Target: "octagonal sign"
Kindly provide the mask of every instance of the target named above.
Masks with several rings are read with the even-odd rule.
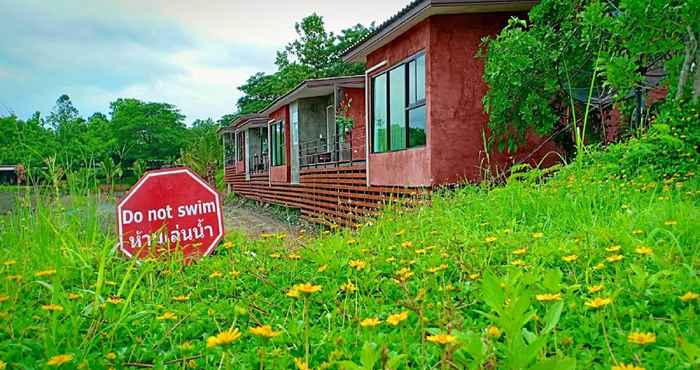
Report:
[[[224,235],[220,198],[218,192],[188,168],[174,168],[148,172],[132,187],[124,198],[117,205],[119,248],[129,257],[154,257],[166,252],[181,251],[187,259],[209,255]]]

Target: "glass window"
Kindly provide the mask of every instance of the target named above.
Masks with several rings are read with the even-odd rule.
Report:
[[[424,104],[420,106],[409,110],[409,147],[422,146],[426,144],[426,109]]]
[[[425,101],[425,79],[426,75],[425,64],[425,54],[419,56],[415,59],[416,65],[416,101]]]
[[[373,79],[373,152],[386,152],[388,149],[388,145],[387,96],[387,74],[383,74]]]
[[[416,103],[416,83],[415,85],[416,77],[416,61],[414,60],[408,63],[408,76],[409,80],[408,89],[408,105],[412,105]]]
[[[282,120],[270,126],[271,142],[271,162],[273,166],[279,166],[285,164],[285,155],[284,124]]]
[[[389,112],[390,122],[390,146],[391,150],[398,150],[406,148],[406,117],[405,113],[406,105],[406,70],[405,66],[401,66],[390,71],[389,76],[390,81],[389,86],[390,108]]]

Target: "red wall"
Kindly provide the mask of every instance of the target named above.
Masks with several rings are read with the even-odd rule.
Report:
[[[365,90],[362,88],[345,88],[344,91],[346,99],[351,99],[352,101],[348,114],[353,119],[352,138],[351,142],[352,146],[352,160],[364,160],[366,155],[365,142],[365,138],[366,134],[365,129]]]
[[[368,164],[368,176],[371,185],[430,186],[432,182],[430,170],[431,154],[427,148],[431,145],[430,116],[427,116],[427,143],[426,147],[386,153],[370,153]],[[429,47],[430,35],[430,24],[433,20],[429,18],[421,22],[396,39],[367,56],[367,68],[371,67],[386,60],[387,64],[383,67],[373,72],[369,77],[376,76],[422,50],[426,50],[426,59],[430,59]],[[427,110],[430,111],[430,104],[429,86],[426,86],[426,98]],[[430,64],[426,62],[426,73],[430,73]],[[371,137],[367,142],[371,148]],[[365,87],[371,90],[371,85]],[[371,106],[371,95],[369,102]]]
[[[291,172],[289,164],[290,158],[290,123],[289,108],[287,104],[270,114],[270,120],[283,120],[284,122],[285,157],[285,165],[270,167],[269,175],[270,177],[270,182],[290,182]]]

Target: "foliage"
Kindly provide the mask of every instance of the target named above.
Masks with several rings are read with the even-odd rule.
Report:
[[[257,112],[263,109],[278,97],[283,95],[306,79],[340,76],[363,73],[363,65],[344,63],[341,58],[343,51],[366,35],[374,25],[367,28],[359,24],[343,30],[338,34],[326,31],[324,22],[322,17],[314,13],[295,24],[297,39],[291,42],[282,50],[278,51],[275,63],[278,69],[275,73],[267,74],[260,72],[251,76],[239,89],[245,95],[239,99],[237,104],[239,113],[243,114]]]
[[[217,130],[220,126],[210,119],[208,120],[198,120],[194,122],[190,132],[189,144],[183,149],[180,155],[180,162],[184,165],[189,167],[213,186],[216,186],[216,171],[222,167],[223,149]]]
[[[594,108],[610,109],[605,101],[612,98],[624,113],[631,111],[624,106],[638,108],[639,101],[644,101],[658,79],[674,94],[685,47],[690,38],[686,29],[699,29],[700,7],[697,0],[628,0],[606,1],[584,0],[546,0],[533,7],[529,14],[529,22],[513,19],[497,37],[484,40],[485,68],[484,78],[490,88],[484,99],[484,105],[489,114],[489,126],[493,133],[491,141],[499,144],[499,150],[514,150],[524,139],[528,131],[549,135],[559,126],[570,128],[581,125],[581,119]],[[602,136],[601,117],[597,116],[592,128],[586,132],[588,141]],[[643,117],[633,109],[628,119],[638,126]],[[594,105],[586,98],[590,88],[595,98]],[[577,110],[585,111],[574,122]]]
[[[440,368],[489,369],[606,369],[625,363],[649,369],[698,367],[699,338],[697,263],[700,251],[697,161],[662,183],[644,175],[620,177],[617,150],[586,157],[587,163],[570,164],[544,182],[537,169],[496,188],[470,186],[434,194],[430,205],[421,203],[412,209],[390,204],[381,217],[356,230],[337,230],[316,236],[273,234],[251,241],[238,231],[230,232],[215,255],[192,265],[183,265],[179,256],[135,263],[114,252],[113,215],[92,198],[73,197],[67,213],[61,204],[42,199],[35,207],[22,207],[0,220],[0,357],[9,367],[42,368],[50,358],[67,360],[70,367],[119,368],[131,366],[225,368],[287,368],[298,367],[356,369]],[[257,336],[247,329],[269,324],[274,337]],[[304,294],[289,288],[300,283],[312,283]],[[639,142],[664,145],[649,134]]]

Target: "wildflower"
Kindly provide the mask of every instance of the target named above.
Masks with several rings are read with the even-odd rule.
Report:
[[[502,332],[501,331],[498,327],[494,325],[490,325],[486,330],[486,334],[491,337],[497,338],[501,336]]]
[[[3,263],[4,266],[10,266],[16,264],[16,260],[14,259],[7,259],[9,260],[5,260]]]
[[[193,349],[194,347],[192,343],[193,342],[187,341],[179,345],[178,344],[178,349],[184,352],[187,352]]]
[[[109,297],[111,298],[107,299],[107,303],[114,305],[117,305],[123,302],[125,300],[121,297],[113,296],[115,297]]]
[[[395,233],[395,236],[403,236],[401,235],[405,234],[405,229],[403,229],[399,230],[399,231]]]
[[[389,316],[386,321],[389,325],[396,326],[400,324],[400,323],[408,318],[408,311],[403,311],[402,313],[396,314],[389,315]]]
[[[209,276],[209,278],[219,278],[223,276],[223,274],[222,273],[218,271],[213,271]]]
[[[347,244],[350,245],[356,244],[358,242],[354,239],[351,239],[347,241]]]
[[[600,285],[593,285],[588,287],[587,289],[589,293],[596,293],[604,289],[604,285],[602,284],[598,284]]]
[[[270,254],[270,257],[274,259],[277,259],[281,257],[281,254],[279,253],[274,253]]]
[[[680,295],[680,299],[684,302],[687,302],[692,300],[696,300],[700,298],[700,294],[689,291],[688,292],[681,296]]]
[[[511,263],[513,266],[520,267],[524,267],[526,266],[525,262],[520,259],[516,259],[511,262]]]
[[[412,248],[413,246],[413,242],[411,241],[405,241],[401,243],[401,247],[406,248]]]
[[[635,249],[635,252],[641,255],[648,256],[652,254],[653,254],[653,249],[649,247],[645,246],[640,246]]]
[[[517,249],[512,252],[514,255],[519,256],[523,255],[527,253],[527,249],[528,248],[525,247]]]
[[[414,273],[409,269],[404,267],[404,268],[399,269],[396,273],[397,280],[401,281],[399,282],[404,282],[410,279],[410,278]]]
[[[232,241],[228,241],[224,243],[223,244],[222,246],[226,249],[231,249],[235,246],[234,245]]]
[[[352,282],[348,281],[348,282],[342,285],[341,286],[340,288],[346,293],[351,293],[356,291],[357,289],[355,285]]]
[[[360,326],[365,327],[373,327],[379,325],[381,322],[381,320],[377,318],[366,318],[360,322]]]
[[[574,254],[570,255],[564,256],[562,258],[563,261],[568,262],[572,262],[577,260],[578,258],[578,256]]]
[[[414,252],[417,254],[425,254],[427,250],[423,248],[424,249],[416,249]]]
[[[430,342],[438,344],[445,345],[453,343],[456,341],[456,337],[448,334],[435,334],[437,335],[432,335],[427,337],[426,339]]]
[[[632,234],[635,235],[639,235],[643,234],[643,230],[639,229],[636,229],[632,231]]]
[[[272,338],[277,336],[281,333],[280,332],[276,332],[272,330],[270,325],[264,325],[253,328],[249,328],[249,332],[254,335],[265,338]]]
[[[619,245],[613,245],[607,248],[606,249],[607,252],[611,252],[612,253],[617,252],[621,250],[621,246]]]
[[[56,270],[54,269],[47,269],[49,270],[40,271],[35,273],[35,276],[38,277],[46,277],[54,275],[56,272]]]
[[[601,270],[605,268],[605,264],[602,262],[600,262],[594,266],[593,269],[596,270]]]
[[[306,363],[302,359],[295,357],[294,360],[294,362],[298,370],[310,370],[310,369]]]
[[[644,332],[631,332],[627,338],[629,343],[632,343],[642,345],[651,344],[656,342],[656,336],[654,333]]]
[[[301,295],[301,293],[308,295],[317,292],[321,290],[321,286],[308,283],[302,284],[296,284],[288,291],[287,296],[297,298]]]
[[[70,354],[63,354],[61,355],[57,355],[52,357],[47,361],[47,365],[50,366],[59,366],[61,365],[72,361],[74,357]]]
[[[536,295],[536,299],[541,302],[561,301],[561,295],[560,293],[552,294],[547,293],[545,294],[540,294]]]
[[[117,356],[116,357],[116,353],[112,352],[110,352],[106,354],[106,358],[109,360],[115,360]]]
[[[167,311],[162,314],[162,315],[157,317],[157,320],[162,321],[173,321],[177,319],[177,315],[175,313],[168,311]]]
[[[396,258],[394,257],[390,257],[386,259],[385,262],[388,263],[392,263],[396,261]]]
[[[178,295],[180,296],[176,296],[172,299],[175,301],[180,302],[188,301],[190,299],[190,295]]]
[[[234,342],[239,339],[241,335],[240,331],[236,328],[221,332],[214,336],[207,338],[207,347],[223,346]]]
[[[532,237],[536,239],[542,238],[544,235],[544,233],[540,232],[536,232],[532,234]]]
[[[51,312],[60,312],[64,310],[64,309],[61,305],[55,304],[46,304],[48,305],[43,305],[40,307],[44,310]]]
[[[612,370],[644,370],[646,369],[642,367],[638,367],[632,364],[627,365],[623,363],[619,363],[618,365],[612,367]]]
[[[663,223],[667,226],[672,226],[677,224],[677,221],[673,220],[668,220]]]
[[[434,267],[428,269],[428,271],[432,273],[436,273],[440,271],[444,270],[448,268],[448,265],[446,264],[441,264],[441,265]]]
[[[584,303],[585,305],[586,306],[590,308],[595,309],[603,307],[612,303],[612,299],[610,298],[602,298],[598,297]]]
[[[606,258],[607,261],[612,263],[621,261],[624,257],[625,256],[619,255],[613,255]]]
[[[469,274],[468,277],[471,280],[478,280],[480,276],[480,274],[478,273],[471,273],[473,274]]]
[[[348,264],[350,267],[355,269],[358,271],[360,271],[364,269],[367,265],[368,264],[364,261],[360,260],[351,260]]]
[[[496,241],[497,239],[497,237],[493,236],[489,236],[484,239],[484,241],[487,243],[492,243]]]
[[[318,267],[317,272],[322,273],[320,272],[324,272],[327,268],[328,266],[325,264]]]
[[[292,253],[288,255],[287,258],[291,260],[300,260],[301,258],[300,254]]]
[[[239,277],[241,273],[239,271],[233,270],[229,273],[231,277],[235,279],[235,278]]]
[[[7,301],[9,298],[9,296],[4,294],[0,294],[0,303]]]

